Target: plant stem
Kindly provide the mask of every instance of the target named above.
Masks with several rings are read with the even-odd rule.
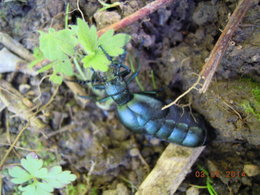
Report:
[[[144,88],[141,83],[137,75],[135,78],[135,80],[136,82],[141,91],[144,91]],[[134,66],[131,58],[129,58],[131,68],[132,72],[135,72],[135,67]]]
[[[151,76],[153,88],[155,91],[157,88],[155,80],[155,78],[153,70],[151,70]]]
[[[76,68],[78,71],[80,75],[83,79],[83,80],[87,80],[87,79],[80,66],[75,58],[73,58],[73,61],[76,66]]]
[[[108,30],[112,29],[115,30],[115,31],[125,27],[135,22],[140,19],[141,19],[155,11],[164,6],[176,0],[156,0],[148,4],[144,7],[140,9],[134,13],[126,17],[118,22],[104,28],[98,31],[98,36],[100,36]]]
[[[69,2],[66,7],[65,18],[65,29],[68,29],[68,22],[69,8]]]

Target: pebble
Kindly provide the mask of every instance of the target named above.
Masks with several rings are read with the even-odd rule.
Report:
[[[252,186],[252,181],[247,177],[243,177],[242,176],[241,181],[244,185],[251,186]]]
[[[199,189],[193,186],[191,187],[189,187],[186,192],[186,195],[199,195]]]
[[[109,12],[107,11],[103,11],[101,12],[96,12],[94,15],[95,21],[96,19],[98,29],[104,28],[104,27],[117,22],[121,19],[121,17],[117,12],[113,11]]]
[[[126,186],[122,183],[118,183],[116,187],[116,189],[112,190],[107,190],[103,191],[102,195],[128,195],[130,194],[129,191]]]
[[[256,165],[250,164],[245,164],[243,169],[247,176],[252,177],[257,175],[260,174],[260,167]]]
[[[130,150],[129,153],[131,157],[135,157],[139,155],[139,150],[136,148],[134,148]]]
[[[27,84],[22,84],[20,85],[19,86],[19,91],[23,94],[24,94],[28,92],[30,90],[31,86]]]

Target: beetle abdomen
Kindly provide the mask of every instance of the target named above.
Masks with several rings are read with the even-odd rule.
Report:
[[[182,123],[176,123],[172,120],[165,120],[165,121],[162,127],[156,132],[155,136],[162,139],[166,140],[170,142],[190,147],[194,147],[203,145],[205,141],[206,137],[204,129],[194,126],[189,126],[188,124]]]
[[[159,100],[155,98],[148,96],[144,94],[133,94],[133,99],[127,103],[121,106],[118,106],[117,110],[119,118],[124,125],[131,130],[138,133],[145,133],[167,141],[178,144],[190,147],[194,147],[199,146],[204,144],[206,137],[206,133],[204,129],[194,125],[194,123],[188,124],[184,122],[179,122],[176,117],[172,119],[166,119],[168,114],[167,110],[160,110],[164,104]],[[178,113],[178,117],[182,114]],[[178,112],[177,110],[174,111]]]
[[[158,121],[157,123],[149,124],[158,119],[164,119],[167,115],[168,111],[164,110],[161,110],[161,108],[164,104],[159,100],[150,96],[148,96],[144,94],[133,94],[133,97],[130,101],[123,105],[118,105],[117,110],[119,118],[124,125],[130,129],[138,133],[145,133],[144,129],[145,125],[149,125],[153,127],[153,126],[158,124]]]

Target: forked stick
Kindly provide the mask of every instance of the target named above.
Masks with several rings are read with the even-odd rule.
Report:
[[[176,100],[169,104],[164,106],[162,110],[167,108],[177,103],[177,101],[194,89],[197,89],[198,84],[201,84],[202,87],[198,89],[200,93],[205,93],[207,90],[215,72],[228,46],[228,44],[236,29],[238,28],[239,24],[249,8],[253,5],[254,0],[241,0],[237,6],[235,10],[229,19],[229,20],[226,26],[214,47],[210,54],[208,61],[205,63],[202,69],[196,82],[192,86],[179,96]]]
[[[199,90],[200,93],[205,93],[207,90],[214,74],[228,46],[228,44],[235,31],[238,27],[242,19],[245,15],[248,9],[248,8],[252,6],[254,1],[252,0],[241,0],[237,6],[235,10],[229,19],[229,20],[222,33],[210,54],[209,59],[204,65],[202,70],[200,73],[201,78],[204,79],[204,82]]]

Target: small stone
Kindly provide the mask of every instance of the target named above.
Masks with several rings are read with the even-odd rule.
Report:
[[[103,11],[101,12],[96,12],[94,15],[95,21],[96,19],[98,29],[104,28],[104,27],[117,22],[121,19],[121,17],[117,12],[113,11],[109,12],[107,11]]]
[[[186,195],[199,195],[199,189],[193,186],[189,188],[188,188],[186,192]]]
[[[260,55],[258,54],[257,54],[253,56],[252,59],[253,62],[257,62],[260,61]]]
[[[217,19],[217,11],[214,5],[208,3],[200,2],[193,14],[192,18],[195,23],[199,25],[206,25],[204,24],[215,22]]]
[[[31,87],[30,85],[26,84],[23,84],[19,85],[19,91],[23,94],[27,93]]]
[[[247,177],[243,177],[242,176],[241,181],[244,185],[251,186],[252,186],[252,184],[251,180]]]
[[[247,176],[252,177],[257,175],[260,174],[260,167],[256,165],[250,164],[245,164],[243,169]]]
[[[116,190],[106,190],[102,192],[102,195],[117,195],[117,194]]]
[[[118,195],[129,195],[130,193],[126,186],[122,183],[118,183],[116,188],[117,194]]]
[[[130,150],[129,153],[131,157],[135,157],[139,155],[139,150],[136,148],[134,148]]]
[[[155,146],[160,144],[160,140],[156,138],[152,138],[151,140],[150,138],[150,143]]]

